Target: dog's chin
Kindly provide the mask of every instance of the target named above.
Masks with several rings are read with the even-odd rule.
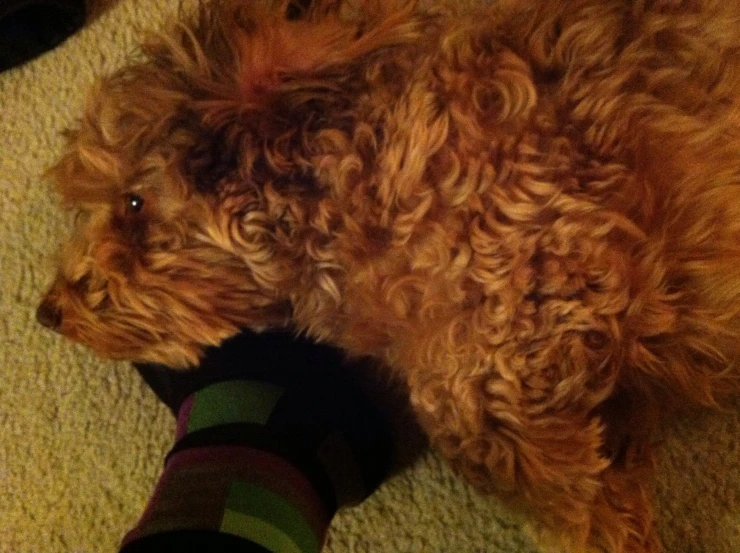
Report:
[[[186,344],[168,341],[164,341],[159,343],[151,345],[136,352],[128,352],[128,354],[120,358],[129,361],[141,363],[153,363],[163,365],[171,369],[184,371],[192,369],[198,365],[206,346],[194,343]]]
[[[102,358],[119,361],[142,363],[152,363],[162,365],[175,370],[188,370],[197,366],[206,346],[194,343],[183,343],[165,339],[156,343],[129,344],[125,346],[111,344],[109,345],[103,344],[99,341],[93,342],[75,341],[92,350]]]
[[[59,326],[55,331],[63,337],[92,351],[101,358],[109,360],[161,364],[173,369],[186,370],[198,364],[207,345],[179,339],[173,335],[150,335],[146,329],[130,327],[124,332],[111,330],[102,323],[98,325],[85,325],[77,326],[70,322]]]

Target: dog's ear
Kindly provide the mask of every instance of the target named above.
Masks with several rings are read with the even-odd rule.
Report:
[[[176,73],[198,97],[209,100],[238,100],[247,104],[255,102],[287,80],[316,73],[392,45],[416,41],[422,36],[423,22],[413,15],[416,0],[363,0],[359,10],[345,9],[343,0],[214,0],[202,5],[190,22],[174,24],[167,32],[156,35],[144,44],[145,54],[162,70]]]
[[[417,19],[412,16],[413,3],[381,0],[365,1],[362,10],[353,14],[343,13],[342,4],[336,0],[291,0],[278,15],[258,14],[251,28],[235,31],[235,42],[238,46],[238,71],[243,92],[248,96],[269,91],[284,81],[297,77],[314,75],[326,69],[346,64],[360,57],[395,44],[419,40],[422,30]]]

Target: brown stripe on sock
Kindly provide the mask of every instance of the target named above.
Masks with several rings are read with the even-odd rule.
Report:
[[[227,475],[230,484],[237,481],[254,483],[283,497],[305,514],[307,521],[316,533],[323,533],[331,520],[330,514],[324,509],[322,500],[306,477],[295,467],[281,457],[262,451],[244,447],[224,446],[184,450],[173,456],[168,463],[167,470],[175,470],[195,464],[208,467],[215,472],[221,471]]]
[[[137,527],[126,536],[124,544],[139,538],[170,530],[219,530],[228,504],[228,496],[235,482],[249,483],[269,491],[283,498],[301,512],[306,523],[319,539],[323,539],[331,519],[331,513],[327,513],[321,499],[311,484],[298,469],[278,456],[251,448],[234,446],[217,446],[183,450],[172,456],[169,460],[146,510]]]

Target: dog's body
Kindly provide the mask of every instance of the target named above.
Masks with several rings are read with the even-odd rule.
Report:
[[[62,160],[51,171],[65,198],[88,217],[80,223],[39,316],[46,324],[108,356],[184,365],[196,362],[204,346],[217,343],[242,328],[290,325],[357,355],[374,355],[410,386],[412,403],[434,446],[475,486],[527,505],[548,532],[570,551],[658,552],[650,505],[650,432],[657,420],[684,406],[710,406],[739,387],[735,365],[740,356],[740,8],[723,0],[549,0],[499,3],[465,14],[368,0],[355,12],[332,0],[301,9],[271,10],[258,2],[224,2],[145,46],[147,59],[100,82]]]

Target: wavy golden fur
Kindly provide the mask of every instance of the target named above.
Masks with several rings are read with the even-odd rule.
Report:
[[[145,43],[141,60],[98,82],[59,162],[48,172],[67,203],[80,214],[55,282],[38,312],[42,322],[110,357],[155,361],[181,366],[197,363],[204,346],[218,343],[244,326],[256,329],[287,325],[358,355],[373,355],[410,386],[412,403],[435,448],[475,486],[528,508],[545,536],[570,552],[653,553],[661,550],[651,514],[651,429],[678,408],[713,405],[738,389],[740,271],[740,3],[723,0],[577,0],[501,1],[466,12],[392,0],[316,1],[311,5],[269,1],[223,0],[205,6]]]

